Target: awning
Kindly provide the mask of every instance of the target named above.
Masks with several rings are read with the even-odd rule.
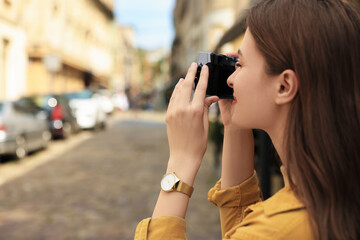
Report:
[[[240,36],[245,33],[246,29],[246,12],[245,12],[239,16],[239,18],[235,23],[223,36],[220,40],[215,49],[214,52],[218,52],[221,47],[227,43],[232,41],[239,37]],[[250,3],[250,8],[260,0],[252,0]]]
[[[214,52],[218,52],[221,47],[227,43],[233,41],[244,33],[246,29],[246,26],[245,19],[242,19],[242,20],[235,23],[223,36],[220,40],[215,49]]]

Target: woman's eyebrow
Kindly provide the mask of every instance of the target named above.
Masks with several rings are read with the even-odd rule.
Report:
[[[238,49],[238,55],[242,57],[243,57],[243,55],[240,49]]]

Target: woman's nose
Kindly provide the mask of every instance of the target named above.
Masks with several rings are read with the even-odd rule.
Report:
[[[233,88],[233,79],[234,73],[230,75],[227,80],[227,85],[231,88]]]

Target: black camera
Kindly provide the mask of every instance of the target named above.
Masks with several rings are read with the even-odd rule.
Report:
[[[211,96],[217,96],[222,99],[233,99],[233,89],[228,86],[227,81],[228,77],[235,71],[235,65],[238,60],[237,58],[220,54],[213,53],[207,52],[199,52],[197,60],[198,67],[195,79],[195,89],[197,85],[200,77],[201,68],[203,65],[207,65],[209,69],[209,73],[208,84],[207,88],[206,95]]]

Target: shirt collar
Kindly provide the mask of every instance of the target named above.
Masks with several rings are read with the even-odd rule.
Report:
[[[293,191],[292,191],[290,187],[284,187],[271,197],[258,205],[258,204],[249,207],[249,209],[253,210],[260,205],[262,205],[264,210],[265,215],[269,216],[280,213],[288,211],[296,210],[305,208],[304,204],[298,199]]]

